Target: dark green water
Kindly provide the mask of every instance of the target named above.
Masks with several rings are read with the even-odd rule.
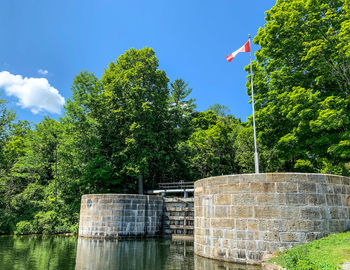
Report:
[[[23,270],[46,270],[50,269],[61,270],[67,270],[71,269],[80,270],[102,270],[106,269],[123,270],[193,270],[217,270],[221,269],[230,270],[257,270],[261,268],[236,265],[203,258],[194,255],[193,250],[193,243],[188,242],[159,239],[135,240],[99,240],[73,237],[55,236],[50,237],[40,236],[4,236],[0,238],[0,270],[10,270],[14,269]]]

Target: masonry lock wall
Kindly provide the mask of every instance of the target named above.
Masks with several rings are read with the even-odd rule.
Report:
[[[203,179],[195,182],[194,200],[195,214],[195,223],[194,250],[196,254],[204,257],[241,263],[256,264],[260,263],[264,254],[274,253],[278,249],[289,248],[333,233],[340,232],[350,229],[350,179],[346,177],[320,174],[273,173],[269,174],[255,174],[220,176]]]
[[[156,196],[120,194],[91,194],[82,196],[81,203],[79,230],[79,236],[87,237],[106,238],[117,238],[133,236],[157,236],[161,235],[163,206],[163,198]]]

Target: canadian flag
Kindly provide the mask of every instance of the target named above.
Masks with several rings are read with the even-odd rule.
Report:
[[[226,57],[226,58],[230,63],[238,53],[243,52],[250,52],[250,40],[248,40],[242,47],[237,50]]]

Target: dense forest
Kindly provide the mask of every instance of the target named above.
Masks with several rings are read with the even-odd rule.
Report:
[[[53,233],[77,231],[81,195],[88,193],[137,193],[139,189],[148,190],[156,187],[156,183],[183,180],[195,180],[209,176],[254,172],[254,149],[251,117],[246,123],[234,117],[225,106],[215,104],[205,111],[196,111],[196,101],[190,98],[190,82],[179,79],[170,82],[165,71],[159,69],[155,53],[151,48],[130,49],[109,65],[100,79],[85,70],[76,76],[71,88],[72,95],[65,105],[65,115],[58,121],[47,117],[35,125],[26,121],[15,120],[15,112],[8,110],[4,101],[0,99],[0,233]],[[253,42],[260,46],[253,64],[258,144],[261,172],[287,171],[328,173],[349,175],[350,153],[350,9],[348,0],[278,0],[275,6],[267,12],[264,28],[260,28]],[[250,73],[247,80],[247,89],[250,96]]]

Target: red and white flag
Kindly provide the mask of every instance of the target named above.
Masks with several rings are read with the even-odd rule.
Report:
[[[250,40],[248,40],[242,47],[237,50],[226,57],[226,58],[230,63],[238,53],[243,52],[250,52]]]

